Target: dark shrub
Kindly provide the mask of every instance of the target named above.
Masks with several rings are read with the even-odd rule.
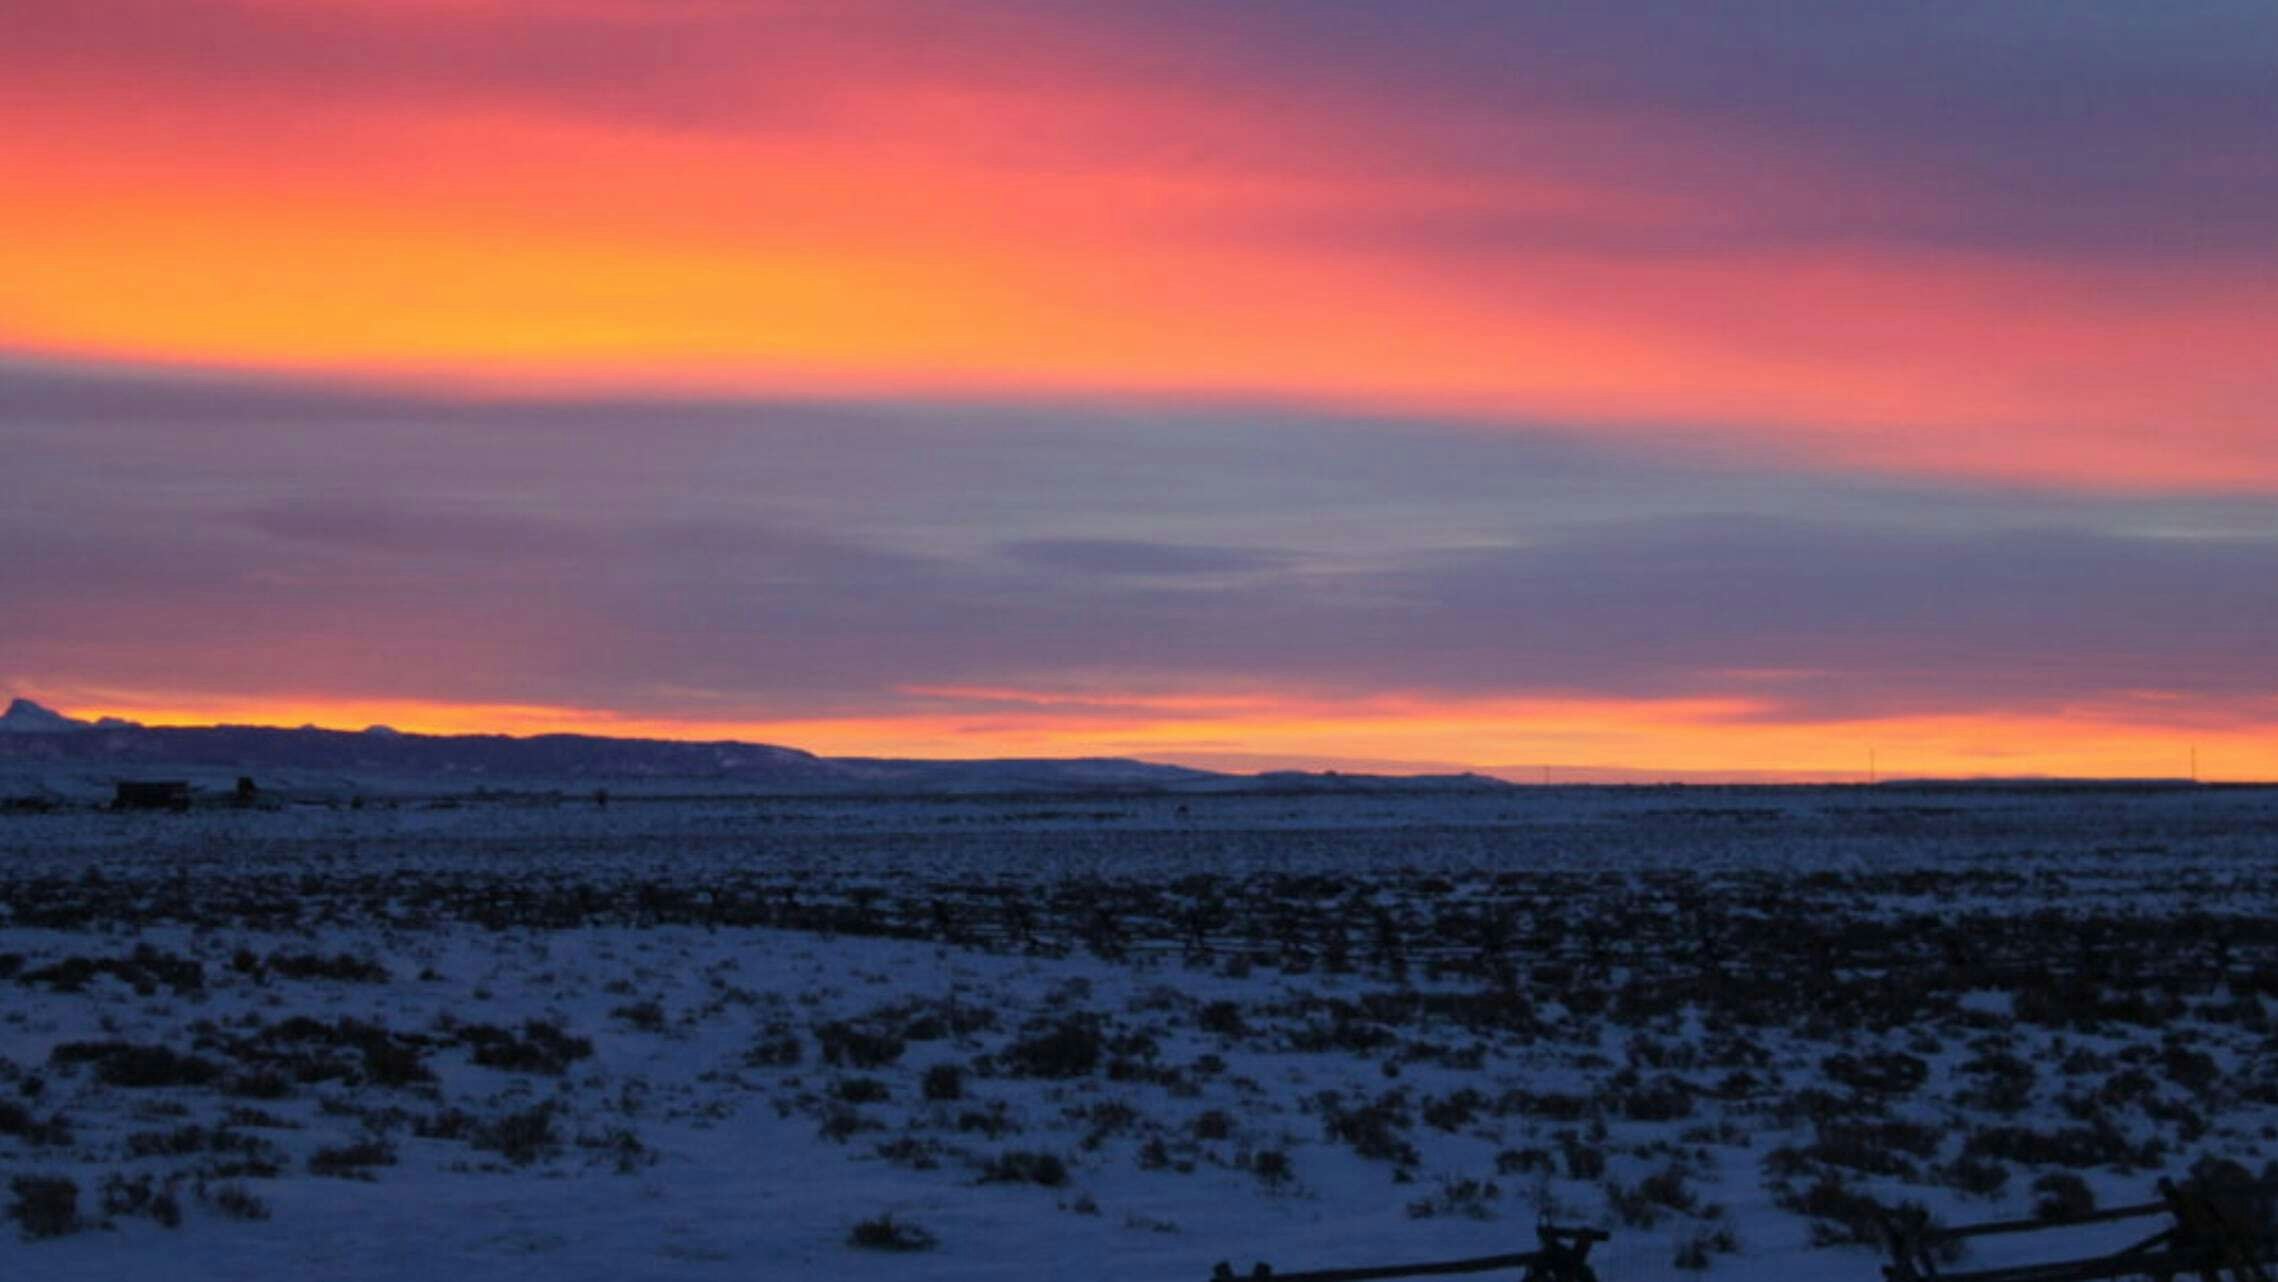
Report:
[[[237,1098],[272,1100],[283,1098],[292,1094],[293,1082],[282,1072],[268,1067],[232,1073],[222,1087],[224,1093]]]
[[[1622,1092],[1617,1099],[1620,1115],[1632,1121],[1665,1122],[1680,1120],[1692,1115],[1694,1108],[1694,1092],[1691,1086],[1679,1078],[1664,1076],[1653,1081]]]
[[[1856,1245],[1879,1246],[1883,1245],[1886,1208],[1871,1196],[1854,1191],[1834,1177],[1823,1177],[1800,1195],[1791,1194],[1778,1199],[1781,1206],[1812,1219],[1811,1234],[1815,1245]]]
[[[1270,1188],[1278,1188],[1288,1183],[1294,1176],[1294,1166],[1288,1154],[1281,1149],[1267,1149],[1254,1154],[1251,1160],[1250,1168],[1257,1177]]]
[[[1900,1052],[1889,1052],[1857,1057],[1847,1054],[1838,1054],[1822,1059],[1821,1068],[1830,1079],[1854,1090],[1885,1095],[1907,1095],[1922,1086],[1927,1079],[1929,1071],[1927,1063],[1917,1056]]]
[[[233,1154],[265,1157],[276,1156],[276,1147],[261,1137],[243,1134],[224,1126],[210,1128],[193,1124],[175,1127],[172,1131],[141,1131],[127,1136],[127,1151],[134,1157],[187,1156],[201,1154]]]
[[[986,1109],[969,1109],[959,1112],[955,1128],[962,1133],[978,1133],[993,1139],[1009,1133],[1017,1133],[1022,1127],[1008,1115],[1003,1101],[992,1101]]]
[[[56,1146],[70,1144],[72,1136],[68,1122],[60,1115],[52,1116],[44,1120],[40,1119],[29,1110],[9,1100],[0,1100],[0,1135],[14,1136],[33,1146]]]
[[[1067,1183],[1070,1174],[1063,1159],[1053,1154],[1008,1149],[994,1158],[983,1168],[980,1179],[984,1183],[1025,1183],[1048,1187],[1060,1187]]]
[[[666,1025],[666,1013],[661,1004],[653,1000],[646,1000],[616,1007],[610,1013],[612,1017],[623,1020],[637,1030],[652,1033],[661,1033]]]
[[[2050,1222],[2063,1222],[2081,1219],[2093,1213],[2096,1208],[2094,1194],[2082,1178],[2070,1172],[2050,1172],[2034,1180],[2032,1187],[2037,1196],[2034,1207],[2035,1218]]]
[[[1499,1185],[1468,1178],[1442,1181],[1438,1192],[1434,1196],[1410,1202],[1405,1209],[1410,1219],[1425,1219],[1443,1216],[1459,1216],[1481,1220],[1496,1219],[1495,1203],[1502,1197]]]
[[[903,1136],[894,1140],[883,1142],[875,1146],[874,1151],[880,1157],[895,1164],[918,1170],[938,1169],[942,1147],[937,1141],[923,1140],[913,1136]]]
[[[755,1068],[795,1066],[801,1059],[802,1045],[787,1025],[775,1024],[764,1032],[744,1057],[745,1065]]]
[[[2030,1103],[2038,1074],[2031,1064],[2008,1052],[1992,1051],[1962,1064],[1958,1071],[1971,1077],[1974,1083],[1971,1088],[1957,1094],[1956,1102],[2001,1114],[2016,1114]]]
[[[845,1021],[835,1021],[818,1026],[815,1031],[825,1064],[863,1069],[884,1067],[898,1061],[905,1048],[904,1039],[893,1034],[876,1032]]]
[[[528,1165],[552,1153],[558,1146],[551,1104],[542,1103],[474,1125],[468,1139],[473,1148],[496,1152],[514,1165]]]
[[[9,1182],[13,1198],[9,1208],[9,1216],[18,1223],[24,1237],[31,1239],[47,1239],[66,1235],[81,1227],[78,1211],[78,1186],[72,1179],[50,1176],[16,1176]]]
[[[219,1213],[228,1218],[248,1221],[267,1220],[271,1213],[269,1205],[241,1184],[230,1183],[211,1186],[202,1196]]]
[[[1231,1037],[1244,1036],[1248,1031],[1239,1003],[1225,1000],[1211,1001],[1203,1006],[1197,1014],[1197,1024],[1204,1031]]]
[[[322,979],[358,983],[387,983],[391,977],[388,969],[375,961],[359,958],[343,953],[327,957],[312,953],[291,954],[274,952],[267,960],[267,970],[298,981]]]
[[[320,1148],[310,1156],[307,1165],[311,1174],[340,1178],[370,1179],[370,1168],[395,1164],[397,1157],[392,1146],[382,1140],[368,1139],[350,1145]]]
[[[1069,1019],[1048,1030],[1016,1041],[1004,1050],[1004,1058],[1013,1072],[1023,1076],[1062,1079],[1087,1075],[1095,1070],[1102,1056],[1102,1039],[1096,1024],[1082,1019]]]
[[[938,1102],[955,1101],[964,1097],[964,1072],[957,1064],[939,1063],[929,1067],[923,1075],[922,1092],[925,1099]]]
[[[1436,1129],[1453,1133],[1472,1123],[1486,1103],[1484,1097],[1474,1089],[1462,1088],[1444,1097],[1427,1097],[1419,1110],[1422,1120]]]
[[[1593,1101],[1587,1096],[1563,1093],[1531,1093],[1520,1089],[1505,1093],[1497,1103],[1498,1112],[1512,1112],[1559,1122],[1578,1122],[1590,1117],[1594,1109]]]
[[[144,1216],[167,1228],[178,1228],[182,1219],[180,1205],[171,1186],[156,1186],[148,1173],[129,1179],[116,1173],[106,1177],[100,1189],[102,1210],[105,1217],[122,1218],[132,1216]]]
[[[1616,1181],[1609,1181],[1603,1186],[1609,1207],[1624,1225],[1635,1228],[1650,1228],[1657,1224],[1665,1211],[1690,1212],[1698,1201],[1681,1168],[1670,1166],[1643,1179],[1635,1187],[1625,1188]]]
[[[1820,1162],[1866,1173],[1912,1180],[1917,1170],[1906,1154],[1923,1157],[1934,1155],[1943,1137],[1938,1129],[1901,1121],[1854,1122],[1823,1122],[1817,1127],[1818,1141],[1805,1151],[1805,1155]]]
[[[1721,1227],[1711,1231],[1695,1232],[1680,1242],[1672,1262],[1675,1268],[1692,1272],[1704,1271],[1710,1266],[1712,1254],[1736,1254],[1739,1246],[1737,1238],[1730,1227]]]
[[[365,1071],[370,1080],[382,1086],[401,1087],[434,1080],[434,1074],[425,1066],[420,1051],[415,1047],[383,1036],[367,1040],[359,1047]],[[477,1062],[482,1062],[478,1052]]]
[[[413,1133],[421,1138],[457,1141],[468,1139],[476,1131],[476,1119],[464,1111],[454,1107],[447,1107],[432,1115],[415,1118],[412,1123]]]
[[[2021,1126],[2000,1126],[1977,1129],[1967,1139],[1964,1151],[1967,1156],[1992,1158],[2030,1165],[2053,1165],[2074,1168],[2113,1166],[2128,1168],[2155,1166],[2161,1157],[2156,1141],[2137,1146],[2106,1120],[2087,1126],[2066,1127],[2044,1132]]]
[[[849,1246],[865,1249],[910,1252],[932,1249],[939,1243],[935,1236],[920,1226],[904,1221],[896,1221],[889,1212],[858,1222],[851,1228],[847,1240]]]
[[[229,1089],[260,1099],[280,1090],[287,1073],[302,1083],[366,1081],[386,1086],[399,1087],[434,1080],[423,1061],[424,1048],[432,1044],[428,1037],[394,1032],[380,1025],[346,1017],[330,1023],[303,1016],[294,1016],[262,1029],[252,1044],[235,1047],[240,1057],[255,1060],[255,1067],[233,1079]]]
[[[1607,1157],[1602,1148],[1586,1143],[1575,1132],[1560,1132],[1559,1140],[1568,1178],[1583,1181],[1593,1181],[1604,1177],[1607,1167]]]
[[[1942,1182],[1968,1195],[1989,1198],[1998,1196],[2007,1185],[2010,1173],[2007,1167],[1999,1162],[1967,1152],[1934,1172]]]
[[[569,1036],[551,1022],[532,1020],[524,1023],[519,1035],[491,1024],[466,1025],[457,1030],[459,1038],[474,1049],[474,1064],[509,1071],[560,1075],[573,1063],[592,1055],[592,1045],[589,1039]]]
[[[1348,1109],[1334,1092],[1326,1092],[1318,1097],[1328,1138],[1348,1144],[1360,1157],[1408,1166],[1418,1164],[1420,1157],[1415,1147],[1401,1136],[1411,1124],[1405,1095],[1395,1090],[1379,1097],[1376,1101]]]
[[[1520,1149],[1506,1149],[1497,1154],[1496,1161],[1497,1173],[1504,1176],[1538,1173],[1545,1175],[1554,1175],[1559,1167],[1557,1161],[1547,1149],[1535,1147]]]
[[[133,988],[138,995],[151,996],[161,984],[181,995],[203,989],[203,964],[164,953],[143,943],[126,959],[91,959],[71,956],[51,965],[17,974],[17,982],[27,985],[46,984],[61,993],[80,992],[95,976],[108,974]]]
[[[181,1055],[164,1046],[111,1042],[71,1042],[58,1045],[51,1054],[51,1063],[93,1063],[98,1079],[111,1085],[128,1088],[156,1088],[174,1086],[202,1086],[214,1081],[220,1071],[216,1065],[194,1056]]]
[[[2161,1051],[2160,1061],[2162,1072],[2170,1080],[2200,1096],[2206,1096],[2223,1076],[2221,1068],[2210,1055],[2170,1041]]]
[[[834,1105],[826,1111],[818,1128],[819,1136],[843,1144],[862,1132],[883,1130],[883,1125],[868,1118],[854,1108],[843,1105]]]
[[[2259,1234],[2268,1234],[2278,1226],[2278,1200],[2273,1197],[2274,1176],[2278,1176],[2278,1164],[2266,1165],[2259,1181],[2237,1161],[2208,1155],[2192,1164],[2186,1183],[2186,1188],[2205,1197],[2227,1222]]]

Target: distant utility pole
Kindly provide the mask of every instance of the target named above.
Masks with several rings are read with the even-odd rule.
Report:
[[[1876,750],[1870,746],[1868,753],[1868,784],[1874,784],[1878,782],[1878,773],[1876,755]]]

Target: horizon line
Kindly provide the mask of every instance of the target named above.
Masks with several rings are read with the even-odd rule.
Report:
[[[1282,755],[1233,752],[1183,753],[1190,761],[1167,760],[1112,751],[1002,755],[823,753],[791,744],[756,739],[649,734],[613,734],[592,730],[405,730],[383,723],[354,726],[248,721],[149,721],[112,714],[72,715],[29,695],[11,695],[10,709],[20,702],[78,724],[52,733],[148,730],[200,731],[247,730],[430,739],[500,739],[517,742],[569,738],[606,742],[723,745],[793,751],[824,760],[911,761],[949,763],[1121,761],[1189,769],[1230,778],[1260,778],[1280,774],[1422,779],[1474,775],[1508,786],[1534,788],[1660,786],[1783,787],[1983,786],[1996,785],[2215,787],[2278,786],[2278,779],[2208,780],[2182,775],[2095,775],[2047,773],[1892,773],[1888,770],[1852,771],[1805,768],[1720,771],[1627,765],[1430,763],[1370,762],[1363,770],[1344,765],[1252,765],[1249,769],[1228,768],[1232,761],[1255,757],[1268,760]],[[1219,765],[1192,765],[1197,758],[1219,758]]]

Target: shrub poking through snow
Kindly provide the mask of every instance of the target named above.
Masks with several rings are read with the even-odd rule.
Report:
[[[1024,1183],[1056,1188],[1065,1185],[1069,1178],[1069,1171],[1063,1159],[1054,1154],[1021,1150],[1008,1150],[999,1154],[984,1167],[981,1174],[981,1183]]]
[[[864,1069],[882,1068],[899,1060],[905,1048],[904,1039],[897,1035],[873,1031],[845,1021],[833,1021],[818,1026],[815,1031],[823,1061],[831,1066]]]
[[[1826,1057],[1821,1062],[1821,1068],[1828,1078],[1853,1090],[1879,1095],[1902,1096],[1912,1093],[1927,1081],[1929,1074],[1928,1064],[1919,1057],[1901,1052],[1890,1052],[1859,1057],[1841,1053]]]
[[[850,1229],[847,1240],[849,1246],[863,1249],[902,1252],[913,1252],[934,1249],[938,1244],[938,1238],[922,1227],[907,1221],[897,1220],[888,1212],[858,1222]]]
[[[201,1196],[219,1213],[228,1218],[246,1221],[267,1220],[272,1215],[269,1205],[241,1184],[229,1183],[211,1186]]]
[[[68,1042],[57,1046],[51,1054],[51,1062],[59,1064],[92,1063],[98,1079],[106,1084],[126,1088],[156,1088],[178,1086],[203,1086],[213,1081],[221,1071],[212,1063],[194,1056],[180,1054],[163,1045],[142,1045],[115,1042]]]
[[[1500,1187],[1491,1181],[1484,1182],[1469,1177],[1443,1181],[1435,1196],[1410,1202],[1405,1210],[1411,1219],[1423,1219],[1444,1216],[1460,1216],[1477,1220],[1490,1220],[1497,1217],[1496,1204],[1501,1196]]]
[[[465,1025],[457,1030],[459,1038],[474,1049],[473,1060],[478,1065],[509,1071],[561,1075],[573,1063],[592,1055],[592,1043],[587,1039],[568,1035],[555,1024],[532,1019],[524,1024],[519,1034],[488,1024]]]
[[[468,1141],[477,1149],[495,1152],[517,1166],[529,1165],[557,1150],[559,1142],[553,1123],[552,1105],[542,1103],[472,1126]]]
[[[2036,1195],[2034,1210],[2037,1219],[2057,1223],[2082,1219],[2094,1212],[2096,1205],[2093,1193],[2081,1177],[2069,1171],[2045,1173],[2034,1181],[2032,1187]]]
[[[1778,1198],[1780,1206],[1811,1220],[1811,1239],[1815,1245],[1855,1245],[1880,1246],[1883,1241],[1882,1225],[1887,1213],[1886,1208],[1872,1196],[1852,1190],[1836,1177],[1826,1175],[1800,1194],[1789,1194]]]
[[[653,999],[622,1005],[611,1009],[611,1017],[622,1020],[637,1030],[652,1033],[661,1033],[667,1025],[667,1015],[661,1004]]]
[[[1252,1172],[1267,1188],[1278,1189],[1290,1183],[1294,1178],[1294,1165],[1287,1152],[1280,1149],[1267,1149],[1258,1152],[1251,1157],[1250,1166]]]
[[[391,977],[387,968],[378,962],[344,953],[327,956],[311,953],[279,953],[270,954],[265,964],[266,970],[294,980],[327,980],[356,983],[387,983]]]
[[[1701,1272],[1709,1269],[1714,1254],[1736,1254],[1738,1250],[1738,1239],[1729,1227],[1720,1227],[1713,1230],[1697,1231],[1681,1240],[1672,1261],[1674,1267],[1689,1272]]]
[[[1327,1137],[1348,1144],[1359,1156],[1371,1160],[1391,1162],[1404,1167],[1414,1166],[1421,1160],[1418,1151],[1402,1134],[1412,1125],[1404,1092],[1392,1091],[1379,1096],[1375,1101],[1347,1109],[1340,1096],[1328,1091],[1316,1098],[1321,1108]]]
[[[938,1062],[927,1069],[922,1080],[922,1091],[925,1099],[938,1102],[956,1101],[964,1097],[964,1072],[958,1065]]]
[[[24,1237],[35,1240],[59,1237],[73,1232],[82,1226],[78,1211],[79,1187],[72,1179],[56,1176],[16,1176],[9,1183],[13,1197],[8,1209],[9,1216],[18,1224]]]
[[[68,1122],[62,1116],[52,1116],[44,1120],[39,1118],[28,1109],[12,1101],[0,1100],[0,1135],[14,1136],[33,1146],[55,1146],[68,1145],[73,1137]]]
[[[100,1188],[102,1213],[107,1218],[146,1217],[166,1228],[177,1228],[181,1222],[181,1209],[171,1181],[162,1185],[155,1184],[152,1176],[146,1172],[130,1178],[115,1173],[106,1177]]]
[[[320,1148],[309,1157],[307,1165],[312,1174],[337,1178],[370,1179],[372,1167],[394,1165],[397,1159],[394,1147],[383,1140],[367,1139],[353,1144]]]
[[[1061,1079],[1088,1075],[1095,1070],[1102,1056],[1102,1038],[1096,1023],[1079,1017],[1061,1021],[1049,1029],[1018,1040],[1006,1048],[1002,1056],[1010,1070],[1020,1076]]]
[[[46,985],[61,993],[83,992],[90,980],[106,974],[131,987],[139,996],[152,996],[161,984],[179,995],[197,992],[204,988],[204,974],[202,964],[165,953],[143,943],[126,959],[95,959],[73,956],[44,967],[16,973],[16,982],[25,985]]]
[[[754,1068],[778,1068],[794,1066],[799,1063],[802,1053],[802,1044],[786,1023],[769,1025],[744,1056],[745,1065]]]

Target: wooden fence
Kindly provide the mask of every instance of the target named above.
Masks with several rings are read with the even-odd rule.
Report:
[[[1600,1230],[1542,1225],[1537,1230],[1540,1245],[1533,1251],[1428,1263],[1314,1270],[1281,1273],[1260,1262],[1247,1274],[1237,1274],[1229,1263],[1219,1263],[1212,1273],[1211,1282],[1237,1282],[1241,1279],[1270,1279],[1274,1282],[1374,1282],[1381,1279],[1449,1276],[1522,1269],[1521,1282],[1596,1282],[1596,1276],[1586,1261],[1592,1245],[1607,1240],[1609,1235]]]
[[[2278,1184],[2194,1179],[2180,1186],[2164,1178],[2158,1183],[2159,1200],[2108,1209],[2068,1219],[2006,1221],[1955,1227],[1931,1227],[1921,1212],[1886,1218],[1885,1233],[1893,1261],[1883,1269],[1886,1282],[2099,1282],[2108,1279],[2148,1278],[2168,1282],[2181,1276],[2207,1282],[2274,1282],[2270,1262],[2278,1256],[2278,1234],[2273,1233],[2269,1201]],[[1942,1248],[1975,1238],[2036,1232],[2058,1232],[2091,1224],[2161,1216],[2172,1217],[2170,1226],[2118,1251],[2102,1255],[2051,1262],[1948,1272],[1937,1263]]]

